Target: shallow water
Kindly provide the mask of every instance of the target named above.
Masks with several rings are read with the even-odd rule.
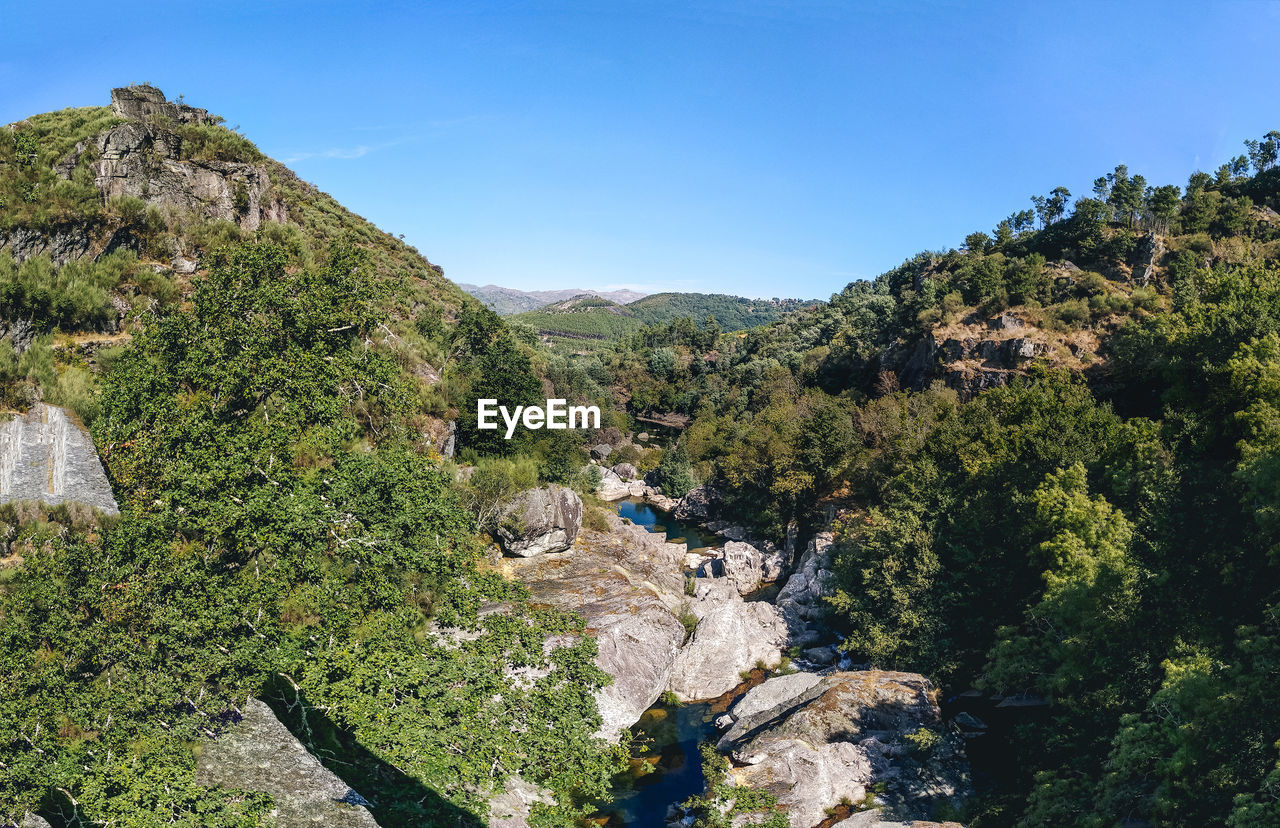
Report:
[[[605,808],[599,816],[608,818],[602,824],[610,828],[662,828],[669,806],[702,792],[704,786],[699,743],[714,737],[712,706],[704,703],[692,703],[673,708],[659,705],[649,709],[632,729],[645,746],[634,754],[627,772],[620,775],[615,784],[615,801]]]
[[[663,828],[668,807],[703,791],[705,785],[698,743],[715,738],[714,718],[727,708],[727,698],[704,703],[693,703],[672,707],[659,704],[646,711],[632,730],[640,742],[627,771],[617,777],[614,790],[615,800],[590,821],[608,828]],[[722,540],[693,524],[679,520],[640,499],[632,498],[619,502],[619,514],[651,532],[665,532],[669,541],[686,543],[690,549],[720,547]]]
[[[652,532],[666,532],[668,540],[674,542],[685,542],[690,550],[713,547],[717,548],[723,545],[722,540],[717,536],[704,530],[696,524],[675,519],[669,512],[663,511],[638,498],[629,498],[619,502],[619,515]]]

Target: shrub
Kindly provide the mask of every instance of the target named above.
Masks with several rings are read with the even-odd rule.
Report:
[[[604,512],[601,508],[592,506],[585,509],[582,520],[582,527],[589,530],[604,533],[609,532],[609,524],[606,516]]]
[[[1047,313],[1051,319],[1066,327],[1079,327],[1091,320],[1091,314],[1088,304],[1082,300],[1071,300],[1049,308]]]

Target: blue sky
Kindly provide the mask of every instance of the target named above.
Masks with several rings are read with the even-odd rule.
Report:
[[[6,4],[0,17],[0,124],[50,109],[107,103],[109,87],[145,80],[223,116],[267,152],[389,232],[402,233],[454,280],[532,289],[626,286],[648,291],[693,290],[760,296],[826,297],[853,279],[873,277],[922,249],[950,248],[1059,184],[1083,195],[1093,179],[1122,161],[1154,183],[1184,183],[1188,174],[1240,153],[1242,140],[1280,127],[1280,76],[1275,57],[1280,37],[1280,2],[1046,3],[734,2],[298,3],[262,1],[252,3]]]

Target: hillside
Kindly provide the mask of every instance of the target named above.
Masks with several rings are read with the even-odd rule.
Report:
[[[722,330],[737,331],[775,322],[786,313],[821,303],[813,300],[785,299],[759,300],[721,294],[683,293],[662,293],[650,295],[627,304],[627,309],[645,324],[665,324],[681,317],[689,317],[701,323],[707,315],[713,315]]]
[[[293,755],[341,774],[316,777],[339,792],[306,805],[389,826],[482,825],[508,778],[538,786],[541,819],[568,826],[605,793],[620,754],[594,733],[600,721],[593,695],[608,678],[594,664],[595,645],[577,614],[530,605],[520,584],[495,576],[482,560],[491,530],[477,515],[514,491],[510,482],[480,491],[463,483],[442,457],[487,450],[473,423],[477,396],[531,401],[544,390],[580,402],[601,402],[604,391],[523,342],[416,251],[346,210],[203,110],[170,101],[150,85],[113,89],[111,105],[32,116],[0,131],[0,405],[11,420],[0,448],[0,825],[29,824],[28,810],[63,824],[246,826],[295,824],[298,794],[253,761],[231,761],[211,787],[208,763],[228,731],[276,740],[250,748],[268,758]],[[57,466],[67,451],[26,451],[49,467],[12,473],[20,442],[78,435],[90,431],[121,514],[97,513],[88,505],[17,499],[80,472]],[[537,434],[518,442],[527,459],[508,481],[566,480],[586,460],[580,442]],[[371,809],[333,804],[350,785]],[[526,731],[495,732],[494,718],[524,721]],[[40,420],[51,409],[63,427],[49,431]],[[535,685],[521,670],[555,672]],[[258,724],[236,727],[252,711]]]
[[[641,298],[646,294],[630,290],[602,291],[575,289],[525,291],[493,285],[477,286],[460,282],[459,287],[465,292],[478,299],[501,316],[507,316],[533,310],[582,295],[588,295],[600,297],[623,305]]]
[[[1079,199],[1060,186],[950,249],[923,252],[820,303],[663,293],[626,304],[583,294],[505,320],[447,281],[438,267],[297,178],[211,114],[139,85],[113,90],[111,106],[39,114],[0,130],[0,697],[0,826],[424,826],[574,828],[635,819],[608,811],[611,799],[648,803],[637,816],[706,828],[940,823],[971,827],[1156,825],[1242,827],[1280,825],[1280,630],[1280,131],[1252,140],[1214,171],[1160,186],[1118,164]],[[599,428],[493,430],[478,427],[477,400],[530,407],[554,397],[601,408]],[[682,772],[678,794],[645,800]]]
[[[720,504],[720,520],[752,524],[775,539],[810,525],[833,531],[833,553],[812,560],[841,649],[855,662],[929,674],[965,720],[982,801],[965,816],[969,825],[1267,825],[1280,818],[1271,790],[1279,772],[1280,699],[1273,679],[1280,648],[1274,622],[1280,599],[1276,562],[1280,403],[1280,132],[1270,132],[1212,173],[1192,172],[1185,186],[1151,184],[1122,164],[1095,180],[1092,194],[1075,200],[1061,187],[951,250],[922,252],[870,282],[854,282],[824,304],[738,335],[674,324],[637,333],[607,358],[618,396],[635,415],[677,412],[692,420],[661,473],[675,486],[704,481]]]
[[[619,338],[639,328],[643,323],[626,306],[603,298],[583,295],[551,304],[537,310],[514,315],[510,318],[513,323],[529,326],[548,342],[566,344],[573,348],[594,347]]]
[[[513,322],[533,329],[549,343],[571,349],[599,349],[605,343],[616,341],[649,325],[664,325],[681,318],[696,320],[700,325],[711,315],[722,330],[735,331],[774,322],[788,312],[820,303],[790,299],[756,300],[720,294],[678,293],[663,293],[647,296],[625,304],[602,299],[586,301],[578,297],[512,316]]]

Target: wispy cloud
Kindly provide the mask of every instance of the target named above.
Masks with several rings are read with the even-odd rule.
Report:
[[[299,161],[318,158],[329,159],[341,159],[348,160],[362,157],[375,149],[367,145],[362,145],[351,148],[331,148],[320,151],[310,151],[298,152],[280,159],[282,163],[295,163]]]
[[[454,118],[439,119],[409,126],[415,130],[410,134],[374,144],[360,144],[348,147],[333,147],[321,150],[308,150],[286,153],[279,159],[282,163],[289,164],[312,159],[343,160],[357,159],[374,152],[403,144],[422,140],[435,133],[461,128],[474,123],[492,120],[490,115],[467,115]],[[405,125],[351,127],[351,130],[368,132],[395,129],[405,129]]]

